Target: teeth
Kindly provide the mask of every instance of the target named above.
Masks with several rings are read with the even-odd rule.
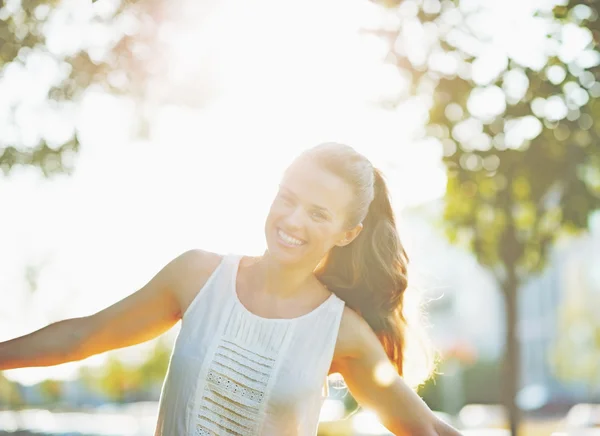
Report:
[[[304,244],[304,242],[293,237],[285,233],[281,230],[278,230],[278,234],[282,240],[288,244],[298,246],[300,246]]]

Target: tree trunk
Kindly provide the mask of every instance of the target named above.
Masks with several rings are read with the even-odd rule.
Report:
[[[504,360],[503,402],[507,412],[512,436],[518,436],[519,427],[521,422],[521,412],[516,403],[516,396],[520,386],[520,345],[518,335],[518,324],[517,292],[519,283],[517,277],[516,272],[514,267],[509,267],[507,273],[507,277],[503,284],[503,289],[505,297],[506,325],[505,351]]]

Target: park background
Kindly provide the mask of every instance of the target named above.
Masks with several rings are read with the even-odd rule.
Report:
[[[61,319],[89,315],[136,291],[173,257],[194,246],[219,252],[259,254],[264,250],[262,224],[282,171],[298,152],[323,141],[347,142],[368,157],[387,174],[403,240],[410,257],[410,294],[425,302],[429,332],[440,355],[439,374],[419,391],[431,407],[481,436],[485,426],[533,435],[536,426],[546,435],[565,426],[564,418],[573,405],[600,401],[600,127],[595,121],[600,115],[600,24],[597,1],[381,0],[309,0],[293,4],[274,0],[78,1],[0,0],[0,169],[0,341],[24,334]],[[148,434],[177,328],[146,344],[55,367],[4,371],[0,383],[0,431],[15,432],[19,427],[55,434],[83,433],[96,434]],[[350,396],[334,382],[333,396],[350,412],[355,406]],[[377,427],[362,415],[354,415],[356,433]]]

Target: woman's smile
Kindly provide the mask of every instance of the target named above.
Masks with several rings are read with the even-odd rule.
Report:
[[[280,243],[287,247],[293,248],[297,248],[302,246],[306,244],[306,241],[296,237],[284,231],[280,228],[277,229],[278,240]]]

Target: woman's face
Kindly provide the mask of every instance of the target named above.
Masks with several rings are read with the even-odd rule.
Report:
[[[284,264],[307,263],[316,265],[334,245],[346,245],[360,232],[360,226],[351,230],[346,228],[349,208],[352,202],[353,192],[351,187],[343,180],[336,175],[325,169],[309,158],[301,158],[294,162],[285,173],[278,192],[271,206],[265,225],[266,238],[269,254]]]

